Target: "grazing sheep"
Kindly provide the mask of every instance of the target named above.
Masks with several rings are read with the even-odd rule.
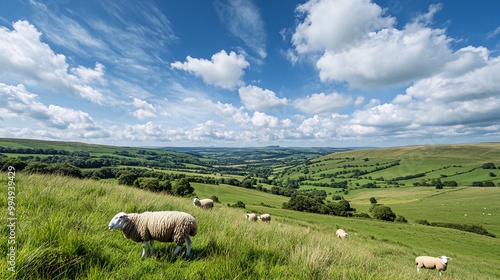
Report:
[[[176,242],[177,246],[174,252],[174,257],[178,254],[184,242],[186,242],[186,257],[189,257],[191,248],[191,240],[189,236],[195,236],[197,233],[197,226],[195,218],[188,213],[173,211],[163,211],[161,212],[145,212],[141,214],[133,213],[129,214],[121,212],[113,217],[108,226],[110,230],[115,229],[121,229],[125,238],[129,238],[136,242],[142,242],[142,258],[146,258],[146,250],[147,242],[150,241],[150,246],[151,252],[154,252],[153,240],[164,242]]]
[[[205,199],[199,200],[198,198],[194,198],[193,201],[194,205],[201,208],[208,209],[212,209],[214,205],[214,201],[211,199]]]
[[[258,219],[264,222],[270,223],[271,219],[271,216],[268,214],[263,214],[259,216],[257,216],[257,220]]]
[[[420,272],[421,267],[422,268],[431,269],[435,269],[439,271],[440,276],[442,276],[442,271],[446,271],[448,261],[453,259],[445,256],[436,257],[424,256],[419,256],[415,258],[415,262],[417,267],[417,272]]]
[[[342,229],[338,229],[336,232],[336,236],[341,239],[345,239],[348,238],[348,234]]]
[[[254,223],[257,219],[257,218],[256,214],[252,213],[246,213],[245,216],[248,221],[254,221]]]

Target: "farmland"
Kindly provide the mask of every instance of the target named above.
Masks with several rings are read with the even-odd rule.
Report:
[[[204,152],[202,148],[177,150],[104,146],[70,143],[2,139],[0,147],[20,149],[14,153],[3,152],[2,163],[25,161],[28,166],[42,163],[44,157],[56,157],[60,162],[50,162],[47,166],[75,161],[82,150],[88,152],[80,161],[104,158],[117,160],[116,164],[95,168],[78,167],[80,178],[73,178],[57,174],[16,172],[18,227],[17,236],[17,275],[9,273],[2,261],[0,278],[68,278],[91,279],[116,277],[153,279],[167,275],[176,278],[199,279],[223,279],[239,277],[249,279],[411,279],[415,279],[414,255],[449,255],[453,258],[444,279],[499,279],[500,191],[496,177],[499,156],[500,144],[496,143],[352,150],[298,149],[272,147],[246,150],[240,149],[227,150],[212,148]],[[105,229],[109,219],[119,211],[140,212],[148,210],[178,210],[193,213],[199,224],[199,234],[193,238],[193,258],[171,258],[173,244],[158,244],[159,253],[139,263],[140,245],[124,238],[118,233]],[[353,216],[340,216],[282,209],[291,197],[273,191],[286,189],[298,196],[300,190],[316,189],[325,192],[324,205],[335,205],[334,196],[340,196],[355,209],[354,214],[369,213],[374,197],[378,204],[388,206],[399,216],[404,216],[408,222],[390,222]],[[100,178],[91,175],[103,168],[117,174],[137,170],[149,176],[156,176],[161,184],[172,183],[169,191],[152,191],[137,185],[124,184],[120,177]],[[449,228],[424,225],[417,221],[481,226],[497,238]],[[201,197],[217,197],[219,201],[211,213],[194,208],[191,200],[194,195]],[[268,213],[274,216],[271,225],[247,223],[243,218],[245,212]],[[194,192],[187,196],[171,195],[182,178],[188,179]],[[334,232],[339,226],[351,234],[347,243],[335,239]],[[4,226],[0,240],[0,245],[6,253],[8,231]],[[437,279],[435,271],[422,271],[423,279]],[[472,186],[478,182],[491,182],[494,187]],[[6,196],[0,198],[0,206],[6,209],[8,200]],[[227,207],[239,201],[245,204],[245,208]],[[0,181],[2,188],[6,188],[8,178],[1,176]],[[159,166],[155,161],[163,159],[170,165]],[[344,182],[346,187],[332,187],[332,183]],[[457,186],[447,186],[446,181],[455,181]],[[140,164],[127,165],[129,158]],[[237,154],[245,152],[245,156],[238,158]],[[224,162],[219,157],[233,159]],[[410,175],[423,174],[417,178]]]

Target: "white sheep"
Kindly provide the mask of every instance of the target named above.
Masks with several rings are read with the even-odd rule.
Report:
[[[174,252],[175,257],[180,250],[182,245],[186,242],[186,257],[189,257],[191,249],[191,241],[190,236],[195,236],[197,233],[197,225],[194,217],[187,213],[175,211],[162,211],[160,212],[145,212],[141,214],[133,213],[129,214],[122,212],[115,215],[110,222],[108,226],[109,230],[116,229],[121,229],[125,238],[129,238],[136,242],[142,242],[142,258],[146,258],[146,250],[147,242],[150,241],[150,247],[152,254],[154,251],[153,240],[164,242],[176,242],[177,246]]]
[[[246,213],[245,216],[248,221],[256,221],[257,219],[257,218],[256,214],[252,213]]]
[[[258,219],[264,222],[270,223],[271,219],[271,218],[270,214],[263,214],[259,216],[257,216],[257,220]]]
[[[419,256],[415,258],[415,262],[417,267],[417,272],[420,272],[421,267],[422,268],[431,269],[435,269],[439,271],[440,276],[442,276],[442,271],[446,271],[448,261],[453,259],[446,256],[435,257],[425,256]]]
[[[338,229],[336,232],[336,236],[341,239],[345,239],[348,238],[348,234],[342,229]]]
[[[194,198],[193,201],[194,205],[201,208],[208,209],[212,209],[214,205],[214,201],[211,199],[205,199],[199,200],[198,198]]]

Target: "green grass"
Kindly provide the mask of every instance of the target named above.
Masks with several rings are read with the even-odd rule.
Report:
[[[211,212],[193,207],[191,198],[181,198],[152,193],[103,181],[80,180],[63,177],[16,174],[17,230],[16,235],[17,261],[16,274],[7,271],[6,255],[0,262],[0,279],[157,279],[161,278],[180,279],[417,279],[413,261],[417,254],[446,255],[453,257],[443,279],[499,279],[500,245],[499,239],[448,229],[409,224],[402,224],[311,214],[266,207],[258,205],[262,199],[270,203],[267,196],[249,200],[247,209],[233,209],[218,203]],[[119,231],[108,231],[107,224],[118,211],[141,212],[147,210],[178,210],[190,213],[197,218],[199,231],[193,239],[192,257],[187,259],[182,255],[176,258],[171,256],[176,244],[156,242],[157,252],[141,261],[141,245],[123,237]],[[244,218],[245,211],[267,212],[274,216],[271,224],[247,222]],[[484,195],[471,188],[443,194],[450,195],[449,200],[471,198],[475,204]],[[222,191],[217,195],[226,200],[233,196],[240,200],[259,194],[255,190],[235,196],[246,189],[232,187],[239,191],[226,196]],[[333,234],[338,226],[346,229],[351,235],[349,240],[337,240]],[[7,252],[8,227],[1,227],[0,247],[3,252]],[[436,271],[422,271],[418,279],[440,279]],[[206,186],[194,185],[198,194],[208,195],[214,192]],[[0,208],[7,209],[7,198],[5,194],[0,199]],[[2,193],[6,194],[7,178],[0,179]],[[490,188],[487,196],[497,197],[499,188]],[[434,209],[440,208],[435,202],[425,205]],[[421,195],[431,201],[436,196]]]

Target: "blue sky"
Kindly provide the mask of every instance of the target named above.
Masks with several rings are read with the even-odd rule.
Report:
[[[34,138],[129,146],[258,146],[272,145],[293,146],[387,146],[500,141],[500,26],[498,1],[471,1],[389,0],[384,1],[352,0],[269,1],[226,0],[147,1],[5,0],[0,3],[0,137]]]

